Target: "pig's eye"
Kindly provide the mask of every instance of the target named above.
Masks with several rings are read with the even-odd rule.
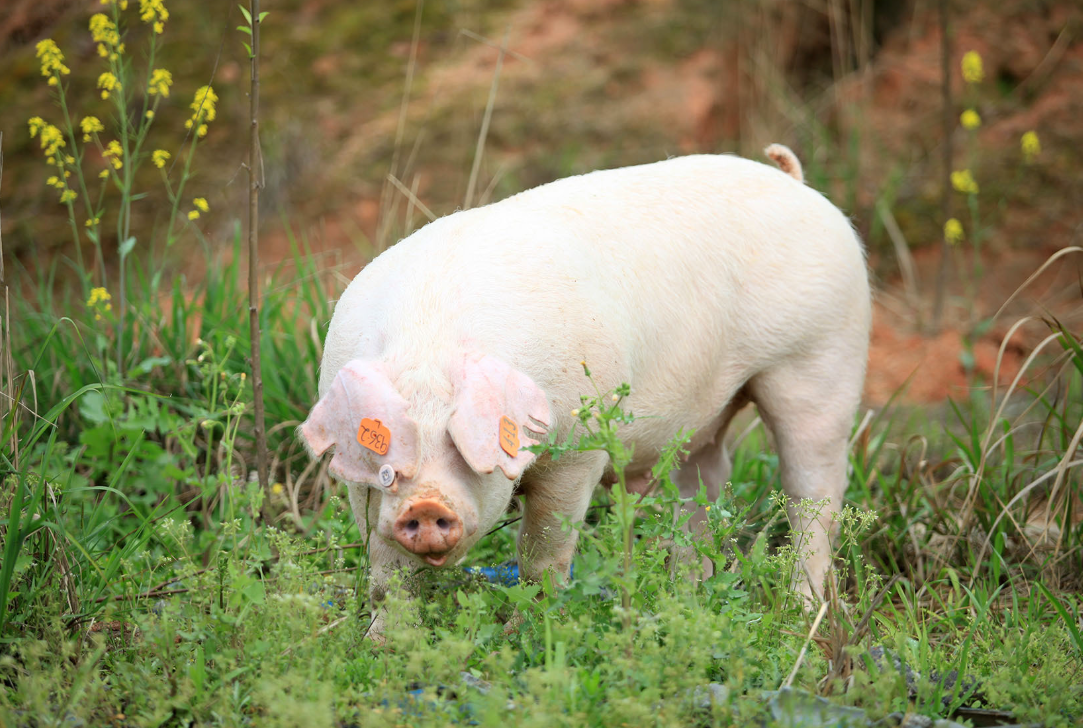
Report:
[[[378,480],[381,486],[386,487],[390,487],[395,481],[396,474],[392,466],[388,464],[383,464],[378,472]]]

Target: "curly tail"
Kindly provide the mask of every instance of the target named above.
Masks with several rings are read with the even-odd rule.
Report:
[[[764,149],[764,154],[774,162],[781,170],[800,182],[804,182],[803,172],[801,164],[796,155],[787,147],[783,145],[775,143],[770,145]]]

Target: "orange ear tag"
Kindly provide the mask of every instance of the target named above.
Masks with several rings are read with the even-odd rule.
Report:
[[[509,456],[515,458],[518,454],[520,445],[517,426],[511,419],[506,416],[502,416],[500,420],[499,436],[500,446]]]
[[[387,455],[391,439],[390,430],[379,420],[365,418],[361,421],[356,440],[364,447],[380,455]]]

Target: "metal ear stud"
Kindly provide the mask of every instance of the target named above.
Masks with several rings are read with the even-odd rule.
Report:
[[[384,487],[389,487],[394,483],[395,477],[395,472],[393,468],[390,464],[383,464],[378,471],[378,479],[380,484]]]

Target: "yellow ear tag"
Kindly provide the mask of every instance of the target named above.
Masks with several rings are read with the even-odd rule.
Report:
[[[499,425],[499,439],[501,448],[511,457],[515,458],[518,454],[520,445],[517,426],[511,419],[506,416],[502,416]]]
[[[390,430],[379,420],[365,418],[361,421],[356,440],[364,447],[380,455],[387,455],[391,439]]]

